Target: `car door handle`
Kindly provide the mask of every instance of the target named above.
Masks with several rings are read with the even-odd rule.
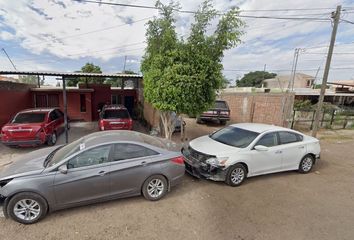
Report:
[[[282,152],[283,151],[279,150],[274,153],[276,154],[281,154]]]
[[[105,171],[101,171],[97,174],[100,176],[103,176],[107,173]]]
[[[142,166],[146,166],[147,164],[147,162],[146,161],[142,161],[141,164]]]

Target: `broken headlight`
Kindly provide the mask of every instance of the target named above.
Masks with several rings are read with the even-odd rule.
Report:
[[[213,166],[223,166],[221,167],[225,166],[225,164],[228,159],[228,157],[223,157],[219,158],[210,158],[206,160],[206,164],[207,163]]]

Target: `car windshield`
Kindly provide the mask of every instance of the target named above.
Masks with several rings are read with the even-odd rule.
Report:
[[[259,133],[254,132],[236,127],[228,126],[228,127],[221,129],[218,131],[210,135],[210,138],[221,143],[232,146],[240,148],[244,148],[248,146],[259,134]]]
[[[45,116],[47,114],[43,113],[20,113],[15,116],[15,117],[12,121],[12,123],[39,123],[44,122]]]
[[[56,150],[55,151],[53,155],[48,155],[52,158],[50,159],[49,159],[47,164],[46,167],[50,167],[60,162],[60,161],[77,152],[80,151],[80,145],[83,141],[83,139],[81,138]]]
[[[125,110],[105,110],[103,114],[103,118],[106,119],[112,119],[125,118],[129,118],[129,115],[127,111]]]
[[[216,101],[214,105],[214,108],[221,109],[227,109],[227,106],[225,102],[223,101]]]

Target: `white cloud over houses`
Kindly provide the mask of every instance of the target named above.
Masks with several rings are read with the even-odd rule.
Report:
[[[67,0],[18,0],[16,1],[0,1],[0,44],[4,45],[17,65],[23,69],[73,71],[78,69],[77,63],[88,61],[100,64],[104,71],[116,72],[122,70],[125,56],[127,56],[126,66],[137,72],[141,57],[144,51],[146,22],[152,17],[157,15],[157,10],[122,7],[93,4]],[[224,67],[226,76],[231,79],[241,76],[249,70],[262,70],[265,63],[268,70],[282,70],[277,73],[284,73],[291,68],[295,48],[305,48],[313,46],[325,46],[329,43],[331,28],[331,22],[300,21],[257,19],[244,18],[246,24],[245,33],[242,37],[243,44],[226,52],[224,59]],[[223,12],[236,4],[243,10],[268,9],[287,9],[330,8],[334,10],[337,4],[354,9],[354,3],[349,1],[321,0],[276,1],[268,0],[245,0],[241,1],[215,0],[215,8]],[[308,11],[266,12],[243,12],[244,15],[267,16],[310,17],[319,18],[329,18],[331,10],[327,9]],[[317,54],[307,54],[310,50],[300,55],[298,69],[316,69],[324,65],[323,60],[325,55]],[[354,25],[346,23],[341,23],[338,33],[338,43],[354,42]],[[180,13],[176,24],[178,33],[185,36],[189,33],[189,27],[194,17],[190,14]],[[354,55],[337,54],[333,58],[333,66],[354,67]],[[331,70],[331,79],[349,79],[354,77],[354,69]],[[181,0],[181,9],[196,10],[201,0],[193,1]],[[115,0],[115,2],[154,6],[154,1],[144,0]],[[354,52],[354,44],[335,47],[335,51]],[[1,68],[10,69],[10,65],[5,57],[0,55],[0,62]],[[342,17],[354,21],[354,10]],[[314,75],[316,71],[304,72]],[[326,48],[317,50],[325,52]]]

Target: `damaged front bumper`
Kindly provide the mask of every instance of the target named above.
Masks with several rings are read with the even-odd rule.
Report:
[[[202,161],[200,161],[192,156],[191,155],[188,149],[184,148],[183,147],[182,152],[182,153],[184,157],[185,167],[186,172],[187,172],[191,175],[198,178],[204,178],[209,179],[215,181],[225,181],[227,169],[223,166],[219,166],[210,164]]]

